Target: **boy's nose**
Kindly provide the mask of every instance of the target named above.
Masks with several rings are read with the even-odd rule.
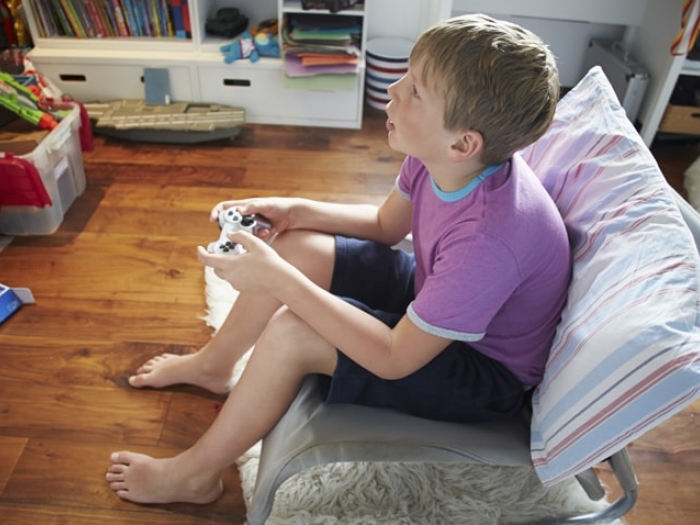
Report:
[[[388,95],[393,99],[395,98],[396,85],[397,86],[399,81],[396,81],[388,86],[387,91]]]

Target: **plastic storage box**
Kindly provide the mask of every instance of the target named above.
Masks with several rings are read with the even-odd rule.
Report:
[[[0,178],[5,178],[6,183],[11,176],[15,179],[26,176],[18,173],[17,165],[28,163],[35,168],[41,179],[44,188],[37,188],[43,196],[42,205],[31,205],[3,204],[0,208],[0,234],[13,235],[47,235],[56,231],[61,224],[65,214],[77,197],[83,193],[86,183],[81,144],[81,127],[85,125],[80,104],[72,102],[60,102],[56,107],[70,111],[31,153],[15,157],[10,154],[0,153]],[[16,196],[9,193],[8,185],[4,185],[6,194],[0,200],[6,203]],[[26,174],[27,181],[33,178]]]

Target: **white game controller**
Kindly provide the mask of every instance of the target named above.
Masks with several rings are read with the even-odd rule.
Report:
[[[236,243],[231,242],[228,238],[228,234],[238,231],[245,231],[255,236],[262,229],[271,229],[271,224],[262,216],[257,214],[241,215],[236,208],[229,208],[219,212],[219,224],[221,228],[220,236],[218,240],[209,244],[207,249],[209,253],[229,255],[237,255],[245,251],[241,245]]]

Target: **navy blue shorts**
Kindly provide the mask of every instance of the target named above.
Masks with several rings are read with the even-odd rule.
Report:
[[[333,404],[347,403],[394,409],[417,416],[447,421],[476,422],[505,418],[515,415],[523,405],[525,397],[523,386],[515,376],[502,365],[477,351],[464,342],[454,341],[429,363],[409,376],[396,380],[381,379],[360,366],[338,350],[338,364],[332,377],[321,376],[322,394],[326,403]],[[336,236],[336,260],[330,292],[379,319],[389,326],[394,327],[404,314],[413,298],[414,260],[412,255],[377,243]]]

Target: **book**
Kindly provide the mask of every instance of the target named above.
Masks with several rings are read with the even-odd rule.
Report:
[[[134,0],[134,6],[137,22],[141,30],[141,34],[145,36],[152,36],[152,35],[148,13],[148,8],[144,0]]]
[[[49,0],[51,1],[50,5],[61,30],[61,35],[66,36],[75,37],[76,35],[69,21],[59,0]]]
[[[106,37],[110,36],[110,35],[104,24],[100,13],[98,8],[96,4],[98,0],[83,0],[84,8],[91,20],[97,36],[102,37]]]
[[[159,9],[156,0],[149,0],[147,5],[148,13],[151,23],[151,27],[153,36],[158,37],[163,36],[162,32],[162,28]]]
[[[191,38],[192,33],[191,32],[191,22],[189,8],[188,4],[188,0],[182,0],[182,7],[186,38]]]
[[[120,36],[130,36],[130,35],[119,0],[112,0],[112,10],[117,26],[118,31]]]
[[[171,0],[170,4],[171,8],[172,17],[172,21],[174,28],[176,38],[187,38],[184,22],[183,4],[183,0]]]
[[[300,57],[293,55],[287,55],[285,58],[285,71],[287,76],[292,77],[302,77],[333,74],[355,74],[359,71],[357,64],[347,63],[304,66]]]
[[[137,22],[134,6],[132,0],[122,0],[122,11],[126,13],[126,21],[132,36],[141,36],[142,32]]]
[[[59,4],[60,8],[64,13],[73,31],[73,35],[80,38],[86,38],[87,34],[80,21],[77,14],[72,6],[71,0],[59,0]]]
[[[40,28],[43,32],[43,36],[50,37],[59,35],[59,30],[57,26],[57,23],[51,11],[49,0],[32,0],[31,7],[38,16],[34,18],[40,20]]]
[[[162,15],[162,19],[164,22],[164,26],[163,31],[165,36],[171,37],[175,37],[175,33],[172,21],[172,13],[169,5],[167,0],[160,0],[159,4],[161,11]]]
[[[85,8],[83,0],[68,0],[68,2],[75,13],[79,22],[81,25],[87,37],[93,38],[98,35],[91,21]]]

